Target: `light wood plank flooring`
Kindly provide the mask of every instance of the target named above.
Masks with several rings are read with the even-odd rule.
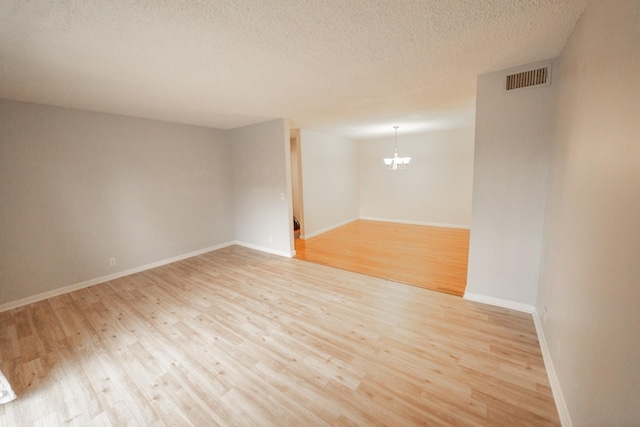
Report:
[[[530,315],[470,302],[453,296],[319,265],[234,246],[0,313],[0,366],[18,394],[18,400],[0,406],[0,425],[17,426],[110,426],[213,426],[217,425],[262,426],[468,425],[472,426],[559,425],[533,322]]]
[[[334,267],[460,296],[462,296],[466,287],[469,243],[469,230],[393,223],[374,221],[359,220],[307,240],[295,239],[296,258]]]

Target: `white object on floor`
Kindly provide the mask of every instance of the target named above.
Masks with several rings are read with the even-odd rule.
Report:
[[[17,398],[9,383],[2,373],[0,371],[0,404],[7,403]]]

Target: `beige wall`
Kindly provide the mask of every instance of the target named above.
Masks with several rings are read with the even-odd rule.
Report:
[[[302,238],[308,238],[358,218],[358,168],[357,147],[355,141],[345,138],[306,129],[300,129],[301,169],[303,195]]]
[[[285,256],[291,256],[294,250],[291,195],[292,191],[290,169],[290,134],[288,120],[278,119],[266,122],[234,129],[229,131],[232,155],[230,159],[233,177],[233,189],[234,207],[233,211],[235,240],[239,243],[252,248]]]
[[[292,190],[292,195],[293,215],[301,222],[303,218],[302,177],[300,165],[301,161],[300,144],[300,133],[299,129],[290,129],[291,155],[291,168]]]
[[[4,100],[0,100],[0,305],[81,282],[232,241],[234,237],[231,180],[228,143],[224,132],[213,129]],[[117,258],[115,267],[108,264],[111,257]]]
[[[512,72],[535,68],[549,63],[529,64],[518,70],[505,70],[479,76],[477,85],[475,154],[471,230],[467,287],[465,294],[466,298],[488,297],[498,301],[514,302],[528,307],[531,311],[535,305],[539,274],[540,253],[549,158],[553,121],[553,98],[556,85],[525,88],[506,92],[505,87],[506,76]]]
[[[537,307],[542,319],[547,308],[546,322],[542,321],[545,336],[573,424],[577,426],[640,426],[640,37],[640,2],[636,0],[617,0],[610,2],[592,0],[574,31],[559,59],[554,82],[558,92],[555,120],[556,128],[551,163],[540,282]]]
[[[384,164],[383,158],[393,156],[394,144],[394,137],[378,138],[358,141],[359,159],[359,217],[391,221],[469,227],[471,218],[471,198],[473,183],[474,131],[473,127],[447,130],[442,130],[412,134],[402,134],[400,127],[398,135],[398,151],[400,156],[411,156],[411,161],[406,170],[389,171]]]

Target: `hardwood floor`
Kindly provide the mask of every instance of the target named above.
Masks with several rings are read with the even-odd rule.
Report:
[[[466,286],[470,230],[359,220],[307,240],[295,239],[296,258],[334,267],[460,296],[463,295]]]
[[[471,302],[453,296],[319,265],[233,246],[217,251],[0,313],[0,366],[18,395],[18,400],[0,406],[0,426],[67,425],[211,426],[222,425],[261,426],[467,425],[472,426],[559,425],[531,315]]]

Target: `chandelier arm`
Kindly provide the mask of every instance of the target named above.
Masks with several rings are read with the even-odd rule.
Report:
[[[395,127],[394,125],[395,133],[395,151],[397,154],[397,134],[399,126],[397,124]]]

